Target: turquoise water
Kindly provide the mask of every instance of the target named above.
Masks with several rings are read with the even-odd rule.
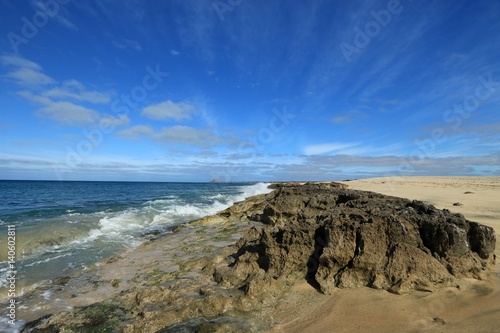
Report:
[[[16,232],[16,248],[17,286],[19,294],[38,285],[45,283],[58,276],[71,275],[92,267],[116,253],[136,246],[156,235],[169,233],[172,227],[223,210],[234,203],[252,195],[269,192],[266,184],[157,183],[113,182],[65,182],[43,181],[0,181],[0,283],[1,299],[5,294],[7,267],[7,238],[8,226],[14,225]]]

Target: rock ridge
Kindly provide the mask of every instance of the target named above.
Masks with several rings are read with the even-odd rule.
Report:
[[[398,293],[406,293],[415,290],[431,290],[451,284],[458,278],[466,277],[482,279],[490,264],[494,263],[495,235],[493,228],[469,221],[460,214],[454,214],[446,210],[438,210],[434,206],[421,202],[374,193],[347,189],[346,185],[338,183],[307,183],[299,186],[295,184],[276,184],[276,190],[267,196],[261,212],[249,214],[246,218],[266,224],[264,228],[253,228],[234,245],[235,253],[230,257],[228,266],[217,268],[214,273],[216,281],[249,291],[263,289],[265,282],[285,279],[298,274],[308,279],[310,283],[324,293],[329,294],[336,288],[346,288],[366,286]],[[242,218],[240,211],[230,208],[220,214],[228,218]]]

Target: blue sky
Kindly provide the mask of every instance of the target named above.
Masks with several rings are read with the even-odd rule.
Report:
[[[121,180],[146,181],[207,181],[216,177],[228,181],[253,180],[333,180],[380,176],[417,175],[500,175],[500,1],[311,1],[307,2],[228,0],[206,1],[97,1],[55,0],[27,1],[1,0],[0,5],[0,179]]]

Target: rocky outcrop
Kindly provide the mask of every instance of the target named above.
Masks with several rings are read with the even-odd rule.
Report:
[[[306,279],[317,289],[327,294],[338,288],[349,288],[365,286],[401,293],[417,290],[431,290],[452,284],[460,277],[482,278],[494,260],[495,234],[492,228],[467,220],[461,215],[438,209],[425,203],[368,192],[349,190],[346,185],[336,183],[274,184],[275,191],[247,199],[215,215],[198,220],[185,227],[175,229],[164,244],[172,242],[179,248],[176,255],[165,245],[165,257],[159,261],[173,261],[177,268],[172,271],[158,269],[149,272],[136,284],[110,300],[43,318],[27,324],[23,332],[87,332],[107,331],[132,333],[145,332],[254,332],[266,329],[266,321],[260,310],[275,303],[296,281]],[[153,254],[163,240],[158,239],[146,245]],[[253,317],[259,318],[251,323]]]
[[[458,277],[469,277],[481,279],[488,265],[494,261],[495,235],[493,228],[466,220],[461,214],[453,214],[446,210],[439,210],[425,203],[368,192],[349,190],[342,184],[307,184],[300,186],[285,184],[268,196],[261,212],[247,217],[267,225],[261,229],[253,228],[235,246],[235,253],[229,259],[228,266],[216,268],[214,275],[217,282],[237,287],[256,296],[268,291],[267,285],[299,276],[304,277],[324,293],[331,293],[335,287],[346,288],[366,286],[403,294],[413,290],[431,290],[451,283]],[[230,219],[230,209],[223,213]]]

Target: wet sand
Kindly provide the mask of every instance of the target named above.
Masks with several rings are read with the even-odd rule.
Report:
[[[500,253],[497,241],[497,264],[486,280],[461,279],[456,286],[435,292],[416,292],[406,295],[395,295],[388,292],[368,288],[346,289],[338,289],[331,295],[323,295],[306,283],[302,283],[294,287],[275,309],[270,309],[268,315],[274,318],[275,325],[268,333],[285,332],[466,332],[500,332]],[[344,182],[352,189],[378,192],[383,194],[419,200],[435,205],[438,209],[444,209],[463,214],[467,219],[491,226],[495,229],[498,240],[500,233],[500,177],[396,177],[394,178],[377,178]]]

